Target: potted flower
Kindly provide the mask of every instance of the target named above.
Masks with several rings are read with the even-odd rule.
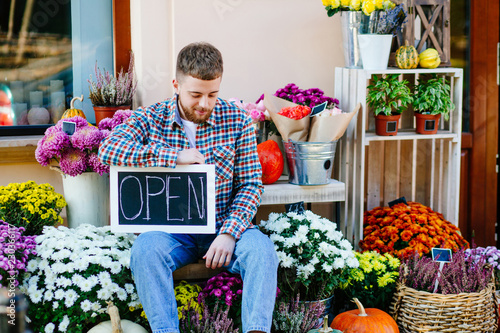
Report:
[[[432,74],[431,78],[419,78],[418,83],[415,87],[415,92],[412,104],[415,112],[416,122],[416,132],[420,134],[436,134],[437,132],[439,120],[442,114],[445,120],[449,120],[449,113],[454,110],[455,106],[451,99],[451,88],[445,78],[438,78],[436,74]]]
[[[335,289],[346,286],[352,269],[357,268],[359,264],[354,255],[351,243],[343,237],[342,233],[336,230],[336,224],[309,211],[300,214],[293,212],[279,214],[271,213],[268,220],[260,223],[261,230],[268,235],[275,246],[279,260],[278,275],[278,286],[284,299],[293,299],[299,293],[302,301],[313,301],[322,300],[326,303],[328,298],[332,296]]]
[[[34,332],[62,332],[81,333],[86,332],[100,322],[108,320],[107,307],[109,301],[113,302],[119,310],[121,318],[137,322],[144,326],[148,325],[144,318],[140,315],[142,311],[130,269],[130,251],[136,236],[132,234],[115,233],[110,231],[110,227],[96,227],[86,224],[75,228],[55,227],[46,227],[41,235],[36,238],[36,256],[31,257],[27,264],[26,274],[20,289],[26,294],[29,303],[27,315],[31,321],[31,327]]]
[[[399,121],[401,114],[413,100],[408,84],[407,80],[400,81],[397,74],[391,74],[384,77],[380,77],[375,75],[372,76],[372,83],[368,87],[368,93],[366,99],[369,106],[372,107],[375,115],[376,131],[376,135],[387,136],[396,135],[398,130]]]
[[[97,125],[103,119],[107,117],[112,117],[115,111],[121,109],[130,109],[132,105],[132,100],[136,91],[137,83],[135,79],[133,67],[134,65],[134,57],[131,52],[129,66],[128,70],[124,74],[123,69],[116,76],[105,70],[101,71],[96,62],[94,71],[95,79],[90,74],[90,79],[87,80],[89,84],[89,97],[93,105]]]
[[[63,196],[55,191],[53,187],[49,184],[38,184],[32,181],[21,183],[12,183],[5,186],[0,186],[0,219],[16,227],[23,227],[25,235],[40,235],[45,226],[53,226],[63,223],[63,218],[59,215],[64,207],[66,206],[66,202]]]

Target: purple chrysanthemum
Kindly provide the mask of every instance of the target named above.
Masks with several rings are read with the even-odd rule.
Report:
[[[91,153],[89,157],[89,165],[92,169],[92,170],[100,175],[102,175],[105,173],[109,173],[109,166],[104,164],[99,161],[97,153]]]
[[[108,130],[112,130],[113,129],[117,126],[123,123],[130,117],[133,112],[132,110],[117,110],[111,118],[106,118],[102,120],[99,124],[99,129],[104,130],[104,129]]]
[[[112,118],[108,117],[103,119],[99,122],[98,126],[100,130],[112,130]]]
[[[83,150],[88,149],[90,150],[97,149],[100,143],[103,138],[103,134],[98,128],[91,126],[87,126],[79,129],[71,136],[70,140],[74,148]]]
[[[69,137],[66,133],[59,131],[54,127],[50,127],[45,131],[45,135],[42,139],[38,141],[36,150],[35,151],[35,156],[38,162],[43,166],[47,166],[52,158],[61,157],[61,151],[70,146],[70,142]]]
[[[63,152],[59,164],[62,172],[67,175],[74,177],[86,171],[88,164],[88,158],[86,154],[79,149],[69,148]]]

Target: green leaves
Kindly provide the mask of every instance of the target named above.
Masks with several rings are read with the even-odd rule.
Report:
[[[418,84],[415,88],[415,97],[413,103],[412,102],[414,110],[424,114],[442,114],[446,121],[449,117],[449,113],[455,109],[455,106],[451,99],[451,88],[446,79],[444,78],[438,78],[436,74],[434,74],[428,79],[419,79]]]
[[[409,89],[407,80],[399,81],[399,74],[392,74],[385,77],[379,77],[375,75],[372,76],[372,84],[367,87],[368,91],[366,100],[368,104],[373,110],[375,115],[384,114],[382,115],[401,114],[413,100],[410,89]]]

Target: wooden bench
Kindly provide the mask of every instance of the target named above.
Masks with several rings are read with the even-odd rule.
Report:
[[[213,269],[205,267],[205,260],[200,260],[196,263],[189,264],[173,272],[173,277],[175,281],[186,280],[206,280],[216,275],[224,270],[223,268],[219,268]]]

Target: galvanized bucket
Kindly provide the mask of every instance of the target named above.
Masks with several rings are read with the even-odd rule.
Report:
[[[295,142],[291,140],[284,143],[289,170],[289,182],[298,185],[321,185],[328,184],[331,178],[332,167],[335,154],[337,141],[325,142]]]

